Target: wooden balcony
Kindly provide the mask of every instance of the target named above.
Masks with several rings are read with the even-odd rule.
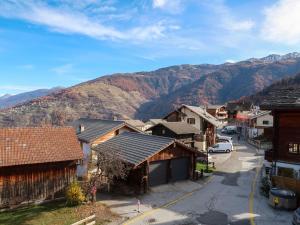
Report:
[[[273,160],[273,150],[266,150],[265,152],[264,159],[270,162],[274,161]]]

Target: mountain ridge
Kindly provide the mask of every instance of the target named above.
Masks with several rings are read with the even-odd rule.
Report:
[[[117,117],[121,119],[132,118],[146,119],[164,116],[168,112],[180,104],[200,105],[203,104],[218,104],[250,95],[259,91],[276,81],[286,77],[294,75],[300,71],[300,58],[294,53],[279,60],[265,62],[265,59],[250,61],[242,61],[235,63],[226,63],[218,65],[208,64],[192,65],[186,64],[167,67],[158,69],[154,71],[130,73],[121,73],[100,77],[56,92],[18,105],[14,107],[0,111],[0,126],[32,126],[48,124],[57,125],[64,125],[80,117],[100,118],[111,119]]]

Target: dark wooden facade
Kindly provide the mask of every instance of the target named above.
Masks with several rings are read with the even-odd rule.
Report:
[[[172,145],[161,151],[149,158],[144,162],[135,168],[132,169],[127,179],[127,183],[131,185],[134,185],[138,189],[140,193],[145,193],[148,191],[149,187],[149,166],[151,162],[154,162],[163,160],[167,160],[169,163],[171,159],[173,159],[185,157],[189,157],[190,161],[189,165],[189,179],[194,179],[195,177],[196,159],[196,153],[193,152],[188,150],[183,146],[177,143],[177,144]],[[168,175],[168,182],[171,180],[170,173]]]
[[[183,134],[177,134],[171,130],[161,124],[159,124],[155,126],[151,128],[150,128],[152,132],[152,135],[162,136],[167,137],[174,138],[180,141],[190,147],[193,147],[194,149],[194,140],[195,134],[191,133]]]
[[[274,122],[274,128],[273,151],[274,152],[273,159],[275,161],[282,161],[294,163],[300,163],[300,148],[298,153],[291,153],[289,150],[289,144],[300,144],[300,109],[296,110],[289,109],[291,110],[273,110]]]
[[[38,164],[2,167],[0,170],[0,208],[9,207],[13,205],[41,200],[54,199],[54,198],[63,196],[65,189],[76,177],[76,161],[66,161],[64,162],[58,162]]]

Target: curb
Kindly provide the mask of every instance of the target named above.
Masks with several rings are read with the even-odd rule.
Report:
[[[123,225],[128,225],[133,223],[149,215],[150,215],[155,212],[161,209],[167,208],[173,205],[174,205],[180,201],[185,199],[193,194],[197,191],[201,190],[202,188],[213,180],[214,176],[212,174],[212,176],[208,178],[208,180],[203,183],[202,186],[196,189],[181,196],[173,200],[158,207],[151,210],[145,212],[124,222]]]

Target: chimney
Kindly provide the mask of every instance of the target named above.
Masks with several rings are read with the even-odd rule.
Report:
[[[83,124],[80,124],[79,127],[79,133],[82,133],[85,129],[85,128]]]

